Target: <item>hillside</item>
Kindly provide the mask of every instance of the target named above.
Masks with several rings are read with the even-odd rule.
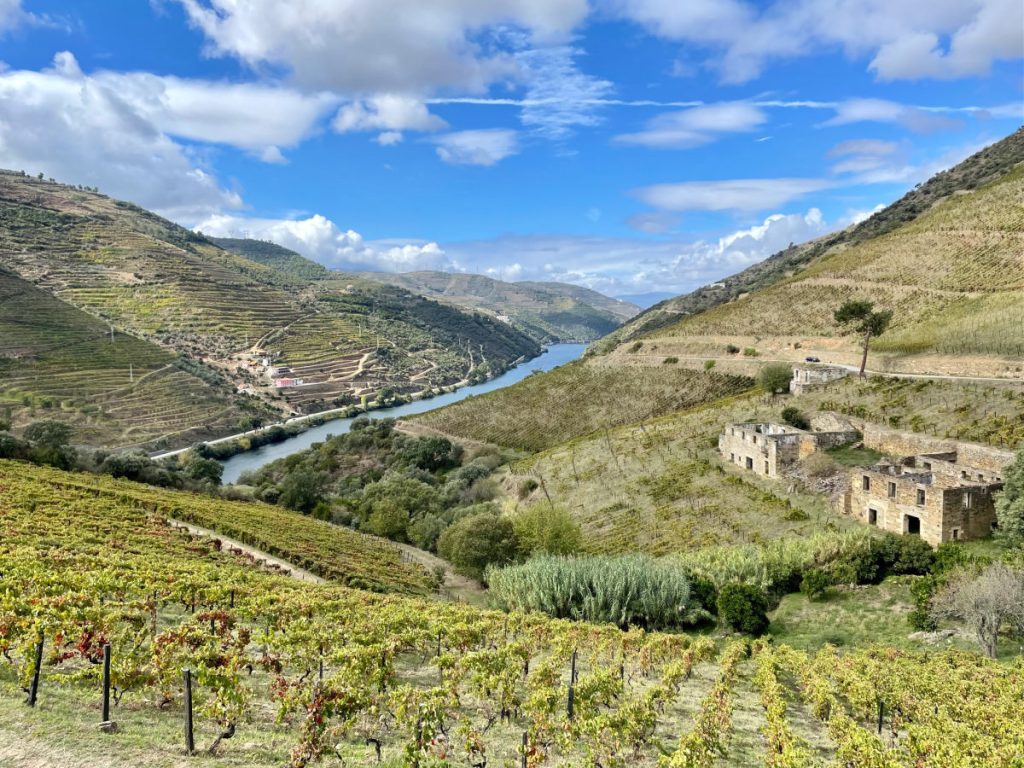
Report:
[[[154,413],[173,412],[181,417],[161,433],[179,445],[193,428],[212,423],[217,431],[236,427],[238,408],[222,407],[217,417],[193,408],[194,423],[180,406],[180,397],[223,405],[230,390],[240,390],[264,401],[263,413],[313,412],[374,397],[386,390],[404,396],[501,371],[517,360],[540,353],[531,337],[492,317],[421,298],[399,288],[368,281],[310,281],[299,269],[281,270],[301,257],[261,244],[248,250],[268,264],[250,260],[138,207],[91,191],[9,172],[0,173],[0,266],[51,298],[90,316],[81,327],[106,329],[160,347],[165,365],[185,355],[222,394],[195,393],[190,384],[168,396],[153,388],[148,406]],[[61,370],[93,368],[92,353],[84,346],[64,349]],[[19,319],[7,313],[0,337],[27,332],[12,326]],[[118,445],[144,443],[143,434],[117,437]],[[291,385],[274,387],[271,368]],[[93,431],[75,439],[106,439],[102,431]],[[60,320],[70,309],[60,309],[54,321],[74,326],[75,320]],[[146,359],[137,361],[145,372]]]
[[[508,283],[481,275],[438,272],[416,272],[399,274],[368,272],[359,273],[359,277],[399,286],[417,294],[465,308],[502,316],[540,342],[592,341],[610,333],[639,312],[639,308],[627,302],[616,300],[582,287],[563,283],[533,282]]]
[[[245,418],[268,418],[272,409],[252,398],[237,397],[227,382],[214,371],[181,358],[154,344],[111,329],[106,323],[57,299],[0,267],[0,409],[11,412],[16,428],[33,419],[59,418],[76,426],[76,443],[125,446],[187,444],[235,430]]]
[[[226,250],[271,268],[281,273],[306,282],[327,278],[330,272],[327,268],[302,256],[296,252],[271,242],[244,238],[226,238],[206,237],[209,241]]]
[[[600,754],[602,764],[654,768],[668,759],[681,766],[698,750],[725,768],[776,763],[763,733],[781,732],[781,756],[802,755],[818,764],[855,760],[860,764],[895,766],[927,765],[935,751],[956,765],[1011,765],[1022,739],[1016,668],[957,650],[923,652],[887,647],[799,651],[780,643],[662,633],[476,609],[465,605],[297,581],[257,568],[251,561],[168,527],[165,515],[181,502],[173,496],[137,500],[130,485],[86,478],[0,461],[0,561],[4,569],[0,603],[8,607],[0,632],[6,662],[0,666],[0,762],[78,768],[119,765],[178,766],[183,762],[184,670],[190,670],[195,746],[226,764],[258,767],[331,765],[336,757],[353,766],[420,764],[517,763],[525,732],[528,752],[551,766],[590,764]],[[240,507],[233,522],[268,541],[285,534],[301,549],[313,544],[311,522],[281,515],[271,524],[258,512],[247,522]],[[102,644],[110,643],[115,729],[98,729]],[[35,708],[24,704],[39,639],[44,645]],[[894,744],[874,736],[879,700],[885,724],[901,729]],[[379,551],[351,549],[351,556],[372,574]]]
[[[719,283],[650,308],[599,346],[602,352],[641,336],[659,340],[666,354],[689,352],[707,355],[733,338],[745,346],[756,346],[756,338],[773,337],[772,351],[799,343],[804,351],[845,350],[850,344],[836,340],[840,332],[830,315],[846,298],[863,297],[895,311],[893,326],[877,346],[895,356],[956,354],[1014,358],[1024,355],[1024,337],[1014,331],[1024,323],[1024,208],[1024,128],[922,184],[871,218],[842,232],[790,248]]]

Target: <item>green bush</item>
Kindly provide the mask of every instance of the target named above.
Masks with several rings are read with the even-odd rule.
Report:
[[[536,504],[521,511],[513,519],[513,526],[522,554],[528,557],[533,554],[569,555],[578,551],[582,544],[582,533],[579,525],[566,510],[540,504]]]
[[[766,391],[772,394],[784,393],[789,391],[789,385],[793,375],[791,366],[784,363],[776,363],[765,366],[759,373],[757,379],[759,385]]]
[[[716,367],[716,360],[708,360],[704,362],[704,370],[709,371]]]
[[[819,599],[825,596],[829,588],[832,584],[830,576],[826,572],[821,569],[812,569],[805,573],[800,585],[800,592],[812,600]]]
[[[783,421],[787,424],[796,428],[806,430],[811,428],[810,419],[798,408],[794,406],[788,406],[782,410],[781,416]]]
[[[501,566],[512,562],[516,556],[518,547],[512,522],[506,518],[487,512],[481,512],[464,517],[447,528],[438,539],[437,547],[439,555],[450,562],[460,574],[482,580],[489,565]]]
[[[674,356],[670,356],[663,359],[663,364],[678,364],[679,358]]]
[[[748,347],[743,349],[743,355],[749,357],[756,357],[760,354],[756,348]]]
[[[719,615],[723,623],[737,631],[756,636],[764,634],[769,624],[767,613],[769,602],[764,591],[752,585],[736,583],[724,586],[719,593],[717,603]]]
[[[728,344],[726,347],[726,352],[729,354],[737,354],[740,352],[740,348],[733,344]]]

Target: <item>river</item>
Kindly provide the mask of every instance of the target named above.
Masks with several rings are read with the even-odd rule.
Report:
[[[468,397],[494,391],[519,382],[535,371],[547,371],[577,359],[582,355],[586,348],[587,344],[559,344],[550,346],[539,356],[509,370],[500,376],[480,384],[461,388],[456,391],[425,400],[417,400],[397,407],[373,410],[366,414],[371,418],[399,418],[426,412],[458,402]],[[322,442],[330,436],[349,432],[353,418],[344,418],[326,422],[278,443],[266,445],[254,450],[238,454],[224,461],[223,484],[235,483],[244,472],[255,470],[266,464],[308,448],[315,443]]]

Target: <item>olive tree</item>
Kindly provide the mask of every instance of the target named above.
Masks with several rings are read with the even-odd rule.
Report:
[[[979,573],[966,569],[952,577],[933,600],[931,612],[934,619],[954,619],[962,621],[972,628],[983,651],[991,658],[996,658],[997,642],[1001,629],[1008,625],[1018,631],[1024,630],[1024,571],[1001,562],[991,564]]]

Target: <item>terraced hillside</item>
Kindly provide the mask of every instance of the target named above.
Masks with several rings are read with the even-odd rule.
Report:
[[[0,172],[0,266],[45,294],[90,316],[82,325],[83,334],[101,328],[149,342],[165,350],[161,365],[169,365],[181,354],[193,360],[183,366],[203,375],[217,392],[198,393],[188,380],[175,380],[173,370],[142,379],[148,389],[135,401],[133,393],[112,390],[109,417],[131,428],[139,403],[165,418],[139,433],[117,435],[117,444],[139,444],[164,435],[173,441],[199,435],[189,431],[202,425],[206,433],[236,430],[239,410],[224,405],[227,391],[240,389],[264,402],[264,415],[314,411],[373,398],[386,390],[408,395],[474,378],[484,378],[540,351],[534,339],[495,318],[430,301],[397,288],[367,281],[325,281],[325,270],[296,269],[313,264],[279,247],[246,241],[249,254],[268,261],[264,264],[239,255],[138,207],[86,190],[9,172]],[[83,346],[65,347],[60,369],[69,375],[98,367]],[[119,429],[83,432],[81,440],[107,439]],[[97,405],[90,399],[106,389],[98,384],[76,408]],[[140,375],[150,372],[146,356],[133,352]],[[27,331],[0,325],[0,333],[16,339]],[[53,322],[69,324],[64,308]],[[21,380],[5,384],[7,389],[25,388]]]
[[[514,503],[545,507],[551,503],[569,512],[581,524],[585,550],[597,553],[645,552],[660,555],[718,545],[752,543],[812,535],[830,527],[849,528],[857,525],[831,510],[828,495],[803,492],[793,482],[769,481],[738,470],[719,460],[716,438],[729,423],[767,420],[780,422],[782,408],[795,405],[808,419],[834,413],[853,420],[884,424],[928,436],[986,444],[1005,449],[1024,444],[1024,386],[968,384],[951,381],[873,378],[863,382],[849,378],[797,397],[775,398],[757,393],[732,397],[659,418],[648,419],[558,445],[511,465],[507,485]],[[523,489],[529,493],[521,500],[517,498]]]
[[[330,275],[330,271],[325,267],[304,257],[296,252],[271,242],[244,238],[222,238],[208,237],[209,240],[224,249],[274,269],[279,272],[300,281],[307,281],[325,279]]]
[[[831,314],[844,300],[863,297],[895,312],[890,330],[877,341],[877,349],[888,354],[879,364],[912,367],[898,358],[928,355],[917,367],[941,371],[946,356],[1020,359],[1024,352],[1024,241],[1024,129],[924,184],[896,203],[853,229],[785,252],[726,281],[723,289],[707,289],[663,304],[643,315],[611,340],[622,354],[625,339],[642,337],[666,355],[696,354],[719,358],[727,343],[793,358],[821,352],[839,361],[854,350],[855,340],[844,339]],[[987,366],[990,373],[1006,372],[997,361]]]
[[[117,331],[112,334],[108,324],[61,301],[7,271],[0,269],[0,407],[10,410],[16,427],[33,419],[58,418],[76,426],[75,441],[94,445],[133,446],[189,443],[236,429],[243,417],[266,417],[271,411],[255,400],[236,397],[226,384],[218,384],[213,371],[206,371],[206,380],[196,375],[201,369],[183,367],[175,355],[151,343]]]
[[[0,606],[0,648],[0,763],[71,768],[120,765],[177,766],[193,761],[252,766],[389,765],[519,765],[525,755],[532,766],[758,766],[846,764],[867,766],[1018,765],[1023,739],[1019,668],[958,650],[910,651],[887,647],[806,652],[761,640],[670,634],[551,619],[539,614],[504,613],[398,595],[379,595],[334,584],[309,584],[266,572],[204,540],[197,540],[167,527],[164,508],[136,502],[128,488],[98,495],[54,471],[0,462]],[[113,728],[99,728],[103,646],[110,645]],[[207,755],[186,755],[185,679],[189,680],[194,747]],[[391,567],[373,551],[352,553],[378,576]],[[34,707],[25,706],[25,687],[35,689]],[[876,735],[880,704],[885,731]],[[273,537],[286,523],[260,532]]]
[[[359,273],[360,277],[399,286],[417,294],[465,308],[484,311],[505,317],[540,342],[592,341],[612,332],[639,312],[639,308],[627,302],[616,300],[580,286],[550,282],[504,282],[480,275],[426,271],[400,274],[380,273]]]

